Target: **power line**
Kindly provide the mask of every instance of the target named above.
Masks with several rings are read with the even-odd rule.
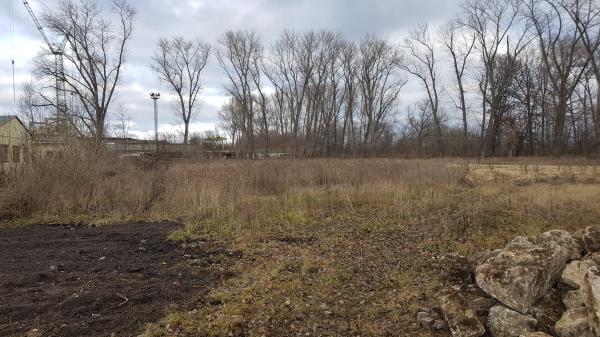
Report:
[[[13,50],[13,55],[14,53],[14,43],[13,45],[14,39],[13,41],[14,33],[14,9],[13,0],[9,0],[9,9],[10,23],[9,25],[10,43]]]
[[[13,57],[12,64],[12,68],[13,86],[13,102],[16,102],[16,93],[15,76],[15,62]]]
[[[50,8],[46,3],[45,5],[44,1],[40,0],[39,1],[35,0],[35,2],[40,4],[41,6],[45,8],[46,11],[50,14],[55,14],[52,8]],[[32,0],[28,0],[31,2],[32,2]]]
[[[14,49],[15,51],[14,40],[14,7],[13,0],[9,0],[9,4],[10,28],[9,28],[11,51],[12,55],[11,56],[12,74],[13,94],[13,102],[16,102],[16,95],[15,72],[15,56]]]

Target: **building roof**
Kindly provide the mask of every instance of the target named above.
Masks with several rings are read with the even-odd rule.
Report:
[[[0,116],[0,125],[2,125],[7,122],[15,116]]]
[[[154,144],[155,140],[147,140],[128,137],[124,138],[118,137],[104,137],[103,140],[108,143],[129,144]],[[161,144],[166,143],[161,140],[162,141],[159,141]]]
[[[0,126],[1,126],[13,119],[13,118],[18,120],[17,121],[27,130],[27,128],[23,122],[15,115],[7,115],[5,116],[0,116]]]

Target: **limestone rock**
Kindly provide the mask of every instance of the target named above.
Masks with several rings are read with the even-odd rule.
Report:
[[[596,265],[600,266],[600,253],[591,253],[586,256],[584,260],[594,263]]]
[[[522,337],[553,337],[543,332],[532,332],[534,333],[525,334],[527,335],[522,335]]]
[[[596,335],[600,335],[600,268],[598,267],[591,268],[586,276],[584,284],[585,293],[585,298],[584,298],[588,314],[588,321],[589,325]]]
[[[585,231],[585,229],[580,229],[572,234],[574,238],[575,238],[581,242],[583,245],[583,235]]]
[[[566,293],[563,297],[562,301],[567,308],[570,309],[574,308],[583,307],[585,306],[585,300],[584,291],[581,289],[578,290],[570,291]]]
[[[600,228],[592,227],[587,227],[581,235],[582,239],[585,249],[588,253],[593,253],[600,252]]]
[[[584,282],[586,275],[591,267],[596,266],[595,262],[591,260],[579,260],[571,262],[567,265],[563,272],[561,276],[561,280],[566,284],[576,289],[580,289]]]
[[[527,314],[531,306],[538,300],[556,283],[570,256],[561,249],[556,249],[556,245],[550,245],[541,246],[513,246],[497,251],[485,262],[476,268],[476,281],[478,286],[488,294],[492,296],[505,305],[523,314]]]
[[[552,335],[555,335],[554,328],[555,323],[559,320],[566,310],[562,302],[562,295],[564,288],[560,290],[551,288],[545,296],[543,297],[532,306],[528,314],[534,317],[538,322],[538,330],[543,331]]]
[[[489,310],[495,305],[499,302],[492,298],[480,297],[478,297],[474,299],[469,303],[470,306],[474,311],[477,316],[483,316],[487,317],[489,314]]]
[[[465,298],[458,293],[450,293],[443,296],[441,300],[441,305],[449,328],[453,337],[482,337],[485,333],[485,329],[478,319],[473,310],[469,307]]]
[[[38,329],[37,328],[29,331],[22,336],[27,337],[40,337],[42,336],[42,332]]]
[[[558,337],[595,337],[595,335],[592,331],[588,323],[588,312],[586,308],[575,308],[573,309],[569,309],[555,325],[555,329]]]
[[[433,329],[436,330],[442,330],[446,329],[447,326],[445,321],[443,320],[436,320],[432,326]]]
[[[537,320],[529,315],[525,315],[500,305],[497,305],[491,308],[488,320],[488,327],[492,336],[497,337],[519,337],[535,331]]]
[[[542,246],[558,246],[563,252],[569,261],[580,259],[584,248],[582,242],[568,232],[563,230],[554,230],[530,237],[518,237],[508,244],[507,248],[513,247]]]
[[[435,320],[429,316],[429,314],[425,312],[418,312],[417,315],[417,320],[421,325],[422,327],[426,329],[430,329],[435,322]]]

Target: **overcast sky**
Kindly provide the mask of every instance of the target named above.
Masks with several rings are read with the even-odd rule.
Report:
[[[285,28],[299,31],[324,29],[342,33],[349,39],[357,40],[366,33],[375,33],[400,43],[408,30],[422,23],[428,23],[435,28],[459,12],[459,0],[130,0],[137,11],[137,18],[133,37],[128,47],[128,61],[124,70],[123,80],[118,90],[117,101],[125,106],[135,125],[134,134],[145,138],[153,128],[152,103],[147,93],[158,89],[165,97],[159,103],[160,131],[173,132],[180,129],[179,123],[172,113],[172,103],[167,95],[169,88],[159,82],[155,74],[148,68],[157,39],[178,36],[188,38],[199,38],[214,44],[226,29],[253,29],[262,36],[265,46],[269,46]],[[11,58],[15,59],[15,78],[18,98],[21,85],[30,79],[32,59],[43,46],[43,42],[21,0],[1,0],[0,17],[0,115],[15,114],[16,110],[13,99]],[[226,98],[222,89],[225,81],[215,58],[211,57],[203,82],[202,102],[198,117],[191,127],[192,132],[214,129],[218,122],[217,113]],[[403,100],[405,104],[419,94],[418,86],[413,82],[403,90]],[[35,12],[41,13],[45,6],[52,7],[54,0],[29,0]]]

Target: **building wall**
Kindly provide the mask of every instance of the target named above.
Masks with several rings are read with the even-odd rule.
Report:
[[[0,169],[21,166],[28,158],[30,142],[30,138],[28,133],[24,126],[15,118],[14,118],[0,126]]]

